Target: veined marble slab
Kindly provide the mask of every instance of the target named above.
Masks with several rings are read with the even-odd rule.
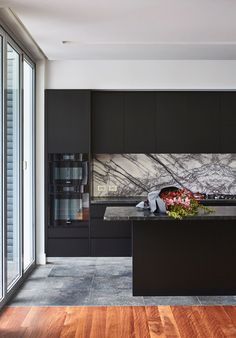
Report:
[[[94,155],[92,172],[93,180],[93,196],[144,196],[149,192],[170,185],[187,188],[194,192],[236,194],[236,154],[100,154]],[[118,191],[109,191],[110,186],[116,186]],[[98,186],[103,186],[104,191],[99,191]]]

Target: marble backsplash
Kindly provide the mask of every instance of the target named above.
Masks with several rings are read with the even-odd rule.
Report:
[[[194,192],[236,194],[236,154],[111,154],[100,154],[93,157],[92,165],[93,197],[104,196],[144,196],[149,192],[170,185],[187,188]]]

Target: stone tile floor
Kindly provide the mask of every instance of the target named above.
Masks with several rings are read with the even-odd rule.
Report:
[[[215,296],[207,297],[203,296],[195,297],[180,296],[176,297],[132,297],[132,287],[131,258],[122,257],[110,258],[103,257],[95,258],[85,258],[48,258],[48,263],[44,266],[38,266],[33,272],[11,302],[10,305],[14,306],[73,305],[195,305],[236,304],[236,296]]]

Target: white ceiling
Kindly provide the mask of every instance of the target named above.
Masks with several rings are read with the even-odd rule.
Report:
[[[236,0],[65,0],[0,0],[1,6],[11,8],[23,23],[39,46],[49,59],[55,60],[76,59],[236,59]],[[62,44],[64,40],[73,42],[68,44]]]

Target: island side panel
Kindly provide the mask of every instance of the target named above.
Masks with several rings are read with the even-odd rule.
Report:
[[[133,221],[132,233],[133,249],[133,296],[204,295],[224,295],[228,294],[232,295],[236,294],[236,271],[235,267],[236,255],[236,220],[201,220],[184,220],[178,221],[174,220],[166,221],[159,220]]]

